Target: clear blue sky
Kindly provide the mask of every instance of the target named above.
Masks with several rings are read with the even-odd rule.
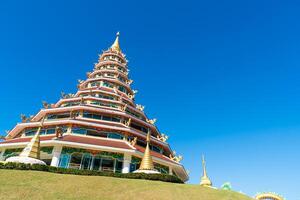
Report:
[[[121,32],[121,46],[129,59],[130,75],[134,81],[133,88],[139,90],[136,101],[146,106],[146,112],[150,118],[158,118],[157,124],[160,130],[170,136],[169,142],[176,151],[184,156],[183,163],[190,172],[190,183],[198,184],[201,172],[200,156],[203,152],[206,156],[209,175],[217,187],[227,181],[231,182],[234,189],[252,195],[261,191],[275,191],[292,200],[300,200],[299,186],[300,170],[300,102],[300,36],[300,3],[288,1],[187,1],[175,2],[149,1],[149,3],[138,1],[89,1],[0,1],[0,61],[2,93],[0,100],[0,130],[3,135],[5,130],[10,129],[18,122],[20,113],[35,114],[42,106],[41,101],[56,102],[60,97],[60,91],[76,92],[77,79],[84,79],[86,71],[91,71],[98,58],[97,54],[111,45],[117,31]]]

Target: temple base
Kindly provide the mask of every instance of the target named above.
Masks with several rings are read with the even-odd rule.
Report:
[[[133,172],[134,173],[140,173],[153,174],[159,174],[161,173],[155,170],[141,170],[139,169]]]
[[[36,164],[45,165],[47,164],[43,161],[38,159],[28,157],[14,156],[15,157],[10,157],[5,160],[5,162],[23,163],[26,164]]]

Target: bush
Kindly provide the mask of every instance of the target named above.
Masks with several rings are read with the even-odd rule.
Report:
[[[164,174],[156,174],[134,173],[127,173],[125,174],[121,173],[105,172],[90,170],[69,169],[63,168],[54,167],[45,165],[33,164],[34,165],[20,163],[16,163],[10,162],[6,163],[0,162],[0,169],[8,169],[25,170],[29,170],[42,171],[54,173],[65,174],[79,175],[92,176],[104,176],[121,178],[136,179],[140,179],[158,181],[177,183],[183,183],[183,181],[177,177],[172,175]]]

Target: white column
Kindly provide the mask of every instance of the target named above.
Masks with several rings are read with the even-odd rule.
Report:
[[[0,161],[3,161],[4,160],[3,155],[5,151],[5,149],[1,149],[0,156]]]
[[[124,156],[123,164],[122,173],[129,173],[130,171],[131,156],[131,154],[129,154],[125,153]]]
[[[170,165],[169,168],[169,175],[173,175],[173,169]]]
[[[60,157],[62,148],[62,146],[54,146],[53,153],[52,161],[51,162],[51,166],[58,167]]]

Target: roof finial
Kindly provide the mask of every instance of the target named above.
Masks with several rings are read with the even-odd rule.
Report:
[[[206,164],[205,159],[203,154],[202,157],[202,161],[203,173],[203,177],[202,175],[200,185],[205,186],[210,186],[208,187],[212,186],[212,183],[207,175],[206,168]]]
[[[203,154],[202,156],[202,160],[203,172],[203,176],[207,177],[206,166],[205,158]]]
[[[117,32],[116,34],[116,38],[112,46],[111,47],[112,50],[116,51],[121,52],[120,46],[119,43],[119,38],[120,32]]]

